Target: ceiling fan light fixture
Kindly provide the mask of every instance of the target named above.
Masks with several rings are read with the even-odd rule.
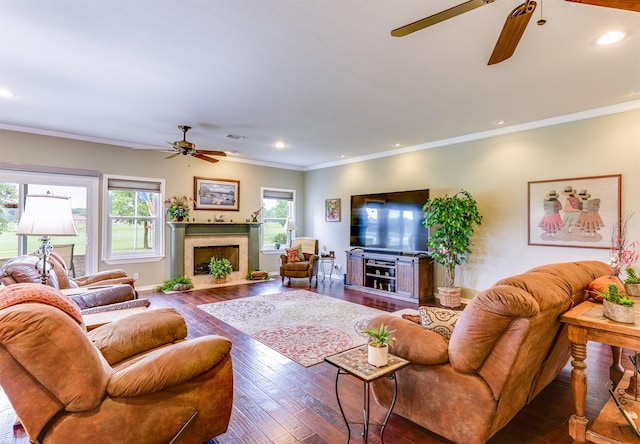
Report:
[[[621,31],[612,31],[604,34],[597,40],[597,45],[607,45],[615,43],[621,40],[625,37],[625,33]]]

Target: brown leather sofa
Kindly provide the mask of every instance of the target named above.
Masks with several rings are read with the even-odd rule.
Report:
[[[570,348],[565,325],[560,322],[560,315],[587,298],[586,289],[595,278],[611,274],[611,267],[595,260],[542,266],[503,280],[474,297],[461,313],[449,341],[439,334],[409,320],[388,313],[377,317],[370,322],[376,327],[383,323],[393,330],[397,341],[389,351],[411,361],[410,365],[398,372],[398,397],[394,412],[456,443],[467,444],[484,443],[509,422],[524,405],[528,403],[557,376],[570,358]],[[383,406],[389,406],[393,395],[393,383],[385,379],[372,383],[375,400]]]
[[[77,303],[84,314],[110,310],[130,308],[149,305],[148,300],[139,300],[134,285],[135,280],[127,276],[123,270],[119,269],[103,271],[73,279],[69,277],[66,265],[60,256],[55,251],[51,253],[50,260],[51,267],[48,273],[47,285],[64,291]],[[6,286],[21,283],[41,283],[40,271],[42,267],[42,259],[36,255],[25,255],[10,259],[0,270],[0,282]]]
[[[285,280],[285,276],[289,278],[289,285],[292,278],[305,278],[309,280],[309,287],[311,287],[313,278],[315,277],[317,286],[318,261],[318,240],[313,238],[304,237],[292,238],[292,248],[298,248],[302,253],[304,259],[293,261],[289,260],[287,254],[281,254],[281,258],[280,273],[283,285]]]
[[[129,316],[86,333],[78,307],[56,289],[39,284],[17,284],[0,289],[0,382],[31,441],[49,443],[115,443],[164,444],[179,436],[183,426],[187,425],[178,442],[200,444],[226,431],[231,413],[233,397],[233,379],[230,341],[224,337],[211,335],[186,340],[187,328],[183,318],[172,308],[160,308]]]
[[[100,285],[127,284],[134,288],[135,279],[131,278],[121,269],[116,269],[103,271],[75,278],[70,278],[67,266],[64,261],[58,254],[54,251],[50,253],[50,268],[48,272],[47,285],[51,286],[57,289],[65,289]],[[40,271],[42,267],[42,259],[36,255],[24,255],[10,259],[0,270],[0,282],[5,285],[11,285],[17,283],[41,283]]]

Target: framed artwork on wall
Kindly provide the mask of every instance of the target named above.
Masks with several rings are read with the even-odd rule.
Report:
[[[199,177],[194,177],[194,210],[210,210],[239,211],[239,190],[240,184],[238,180],[220,179],[214,179]]]
[[[325,199],[325,221],[330,222],[339,222],[341,219],[341,201],[338,197],[338,199]]]
[[[528,245],[535,245],[610,249],[611,243],[611,229],[621,221],[621,175],[609,175],[528,182]]]

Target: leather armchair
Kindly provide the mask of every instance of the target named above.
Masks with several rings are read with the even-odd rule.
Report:
[[[187,328],[183,318],[173,308],[160,308],[124,318],[86,333],[78,308],[56,289],[38,284],[18,284],[0,289],[0,382],[31,441],[50,444],[76,442],[107,443],[169,443],[179,435],[181,443],[200,444],[227,430],[233,401],[233,379],[230,341],[224,337],[211,335],[186,340]]]
[[[315,275],[317,286],[318,258],[318,240],[306,237],[292,238],[292,248],[299,247],[304,257],[304,260],[293,261],[289,261],[286,254],[281,255],[280,273],[283,285],[286,276],[289,278],[289,286],[292,278],[307,278],[309,281],[309,287],[311,287],[313,278]]]

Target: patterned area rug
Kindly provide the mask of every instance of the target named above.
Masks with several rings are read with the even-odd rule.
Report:
[[[366,337],[360,333],[366,326],[369,319],[386,312],[303,290],[296,290],[287,292],[251,297],[230,301],[199,305],[200,309],[234,327],[282,354],[306,367],[322,362],[324,357],[367,343]]]

